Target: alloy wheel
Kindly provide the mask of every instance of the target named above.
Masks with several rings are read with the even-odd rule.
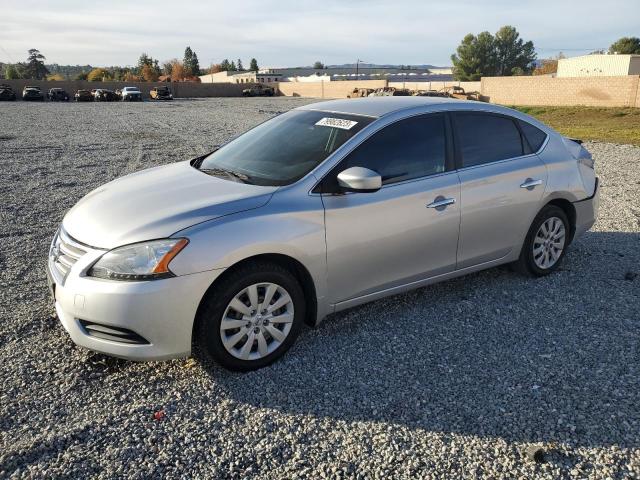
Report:
[[[557,263],[561,256],[566,242],[566,231],[564,223],[560,218],[554,216],[546,219],[540,226],[533,240],[533,258],[537,267],[544,270],[551,268]]]
[[[236,294],[225,309],[220,325],[220,337],[225,349],[236,358],[243,360],[256,360],[261,359],[274,352],[286,339],[291,329],[294,318],[294,305],[291,295],[281,286],[274,283],[256,283],[245,288]]]

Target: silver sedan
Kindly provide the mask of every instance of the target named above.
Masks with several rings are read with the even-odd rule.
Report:
[[[328,314],[373,300],[509,262],[526,275],[543,276],[556,270],[572,241],[594,224],[598,208],[598,184],[591,155],[576,141],[568,139],[525,114],[490,104],[425,97],[383,97],[315,103],[281,114],[202,157],[130,174],[90,192],[67,213],[51,245],[47,270],[58,316],[74,342],[87,348],[123,358],[154,360],[190,355],[193,345],[229,369],[248,370],[265,366],[284,354],[294,341],[304,323],[315,326]]]

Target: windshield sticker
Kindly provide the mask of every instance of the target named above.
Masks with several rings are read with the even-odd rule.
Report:
[[[320,126],[326,126],[346,130],[350,130],[353,126],[357,125],[358,122],[350,120],[343,119],[337,118],[325,117],[314,124]]]

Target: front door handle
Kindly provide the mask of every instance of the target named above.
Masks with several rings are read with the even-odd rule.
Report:
[[[532,190],[537,186],[542,184],[542,180],[536,180],[529,178],[527,178],[524,183],[520,184],[520,188],[525,188],[529,190]]]
[[[440,196],[438,196],[434,201],[426,206],[428,208],[433,208],[441,210],[445,208],[447,206],[455,203],[457,201],[453,198],[447,198]]]

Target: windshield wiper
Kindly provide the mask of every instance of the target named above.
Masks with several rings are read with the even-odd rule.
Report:
[[[250,177],[244,174],[230,170],[225,169],[221,168],[200,168],[200,170],[208,174],[216,176],[225,175],[234,179],[239,180],[244,183],[250,183]]]

